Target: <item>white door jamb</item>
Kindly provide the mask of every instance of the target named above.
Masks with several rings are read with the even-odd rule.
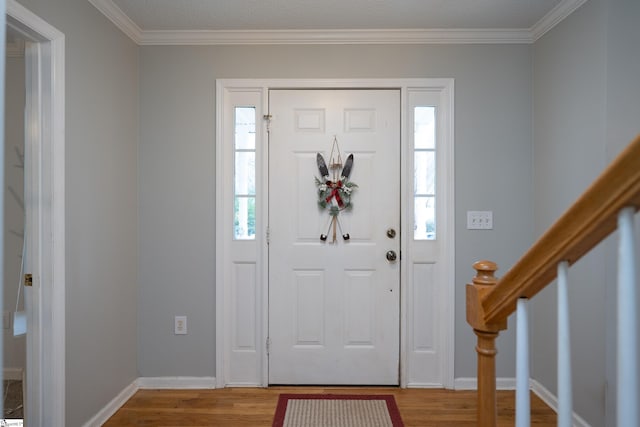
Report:
[[[29,41],[25,57],[27,73],[26,122],[25,142],[26,202],[27,210],[31,209],[25,226],[31,230],[29,246],[36,249],[26,257],[32,262],[27,267],[33,275],[33,286],[24,293],[28,308],[27,367],[27,418],[30,425],[46,425],[60,427],[65,426],[65,169],[65,135],[64,131],[65,115],[65,38],[63,34],[14,0],[7,0],[7,25],[19,32]]]

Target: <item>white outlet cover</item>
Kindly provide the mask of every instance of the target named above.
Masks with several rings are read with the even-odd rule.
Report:
[[[187,334],[187,317],[185,316],[175,316],[174,321],[174,334],[179,335],[183,334]]]

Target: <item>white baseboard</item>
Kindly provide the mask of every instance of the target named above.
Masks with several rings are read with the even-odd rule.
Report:
[[[216,381],[215,377],[142,377],[138,379],[138,387],[141,389],[216,389]]]
[[[558,408],[558,404],[557,397],[552,393],[538,381],[530,378],[530,387],[533,392],[550,407],[557,413]],[[573,415],[573,427],[591,427],[587,422],[574,412]]]
[[[22,381],[23,379],[23,375],[24,369],[22,368],[3,368],[3,377],[1,377],[5,380],[18,380]]]
[[[214,389],[216,382],[215,377],[142,377],[135,380],[118,394],[118,395],[93,417],[89,421],[85,423],[83,427],[100,427],[140,389]]]
[[[530,378],[530,390],[534,393],[553,410],[557,413],[558,407],[557,397],[554,395],[539,382]],[[477,390],[477,378],[456,378],[454,381],[454,390]],[[515,390],[516,386],[516,382],[515,378],[496,378],[496,388],[499,390]],[[591,427],[587,422],[574,412],[573,417],[573,427]]]
[[[135,380],[123,390],[100,411],[95,416],[85,423],[83,427],[100,427],[119,409],[138,391],[138,380]]]
[[[454,390],[477,390],[477,378],[473,377],[463,377],[454,379]],[[515,390],[516,386],[516,382],[515,378],[502,377],[504,378],[496,378],[496,388],[499,390]]]
[[[430,389],[428,388],[435,389],[439,389],[446,388],[444,389],[448,388],[441,383],[427,383],[415,382],[411,382],[406,384],[406,388],[417,388],[415,389],[421,388]]]
[[[264,385],[253,382],[228,382],[222,386],[217,388],[226,388],[224,387],[231,388],[268,388],[268,385]]]

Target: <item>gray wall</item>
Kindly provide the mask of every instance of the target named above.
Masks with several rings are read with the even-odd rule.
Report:
[[[637,56],[638,33],[634,26],[639,6],[630,0],[592,0],[533,45],[408,46],[136,47],[85,0],[19,0],[67,35],[67,426],[82,425],[137,376],[215,376],[215,233],[215,146],[215,78],[395,78],[454,77],[456,82],[455,140],[456,242],[456,377],[475,377],[475,339],[464,319],[464,284],[473,277],[472,263],[480,257],[497,261],[505,272],[541,232],[562,213],[638,129],[640,61]],[[611,313],[600,302],[611,297],[602,285],[613,261],[605,246],[571,271],[572,280],[589,292],[572,292],[573,349],[576,356],[576,410],[594,425],[604,425],[604,381],[611,354],[607,353],[604,332],[609,330]],[[533,302],[533,376],[554,392],[555,388],[555,336],[548,320],[555,318],[553,286]],[[511,377],[514,373],[512,323],[509,331],[499,339],[498,376]],[[464,229],[466,210],[494,210],[494,231],[475,232]],[[189,336],[175,336],[172,332],[173,315],[189,315]],[[581,167],[566,167],[574,154]]]
[[[24,155],[24,116],[25,94],[25,68],[24,57],[6,57],[5,82],[5,119],[4,162],[5,186],[3,190],[4,202],[4,251],[3,310],[12,315],[16,308],[23,239],[21,234],[24,229],[24,192],[23,168],[19,167],[22,163],[18,153]],[[14,337],[12,329],[3,330],[3,368],[24,368],[26,360],[26,337]],[[24,296],[21,292],[19,309],[24,310]]]
[[[136,353],[137,349],[137,186],[138,94],[138,48],[86,0],[19,0],[24,5],[66,35],[66,350],[66,395],[67,427],[80,426],[100,410],[137,377]]]
[[[214,209],[215,78],[294,78],[454,77],[456,81],[456,377],[475,376],[474,338],[464,319],[463,285],[472,277],[471,263],[480,257],[498,261],[504,273],[534,240],[567,208],[638,130],[640,61],[635,53],[640,41],[634,25],[638,5],[628,0],[592,0],[532,46],[415,46],[211,47],[141,47],[141,126],[139,182],[140,222],[139,370],[142,376],[188,375],[215,376],[214,363]],[[604,425],[605,366],[611,366],[612,355],[604,337],[613,311],[606,283],[615,267],[605,244],[571,271],[574,286],[571,291],[575,369],[576,411],[594,425]],[[533,304],[533,377],[555,392],[555,286],[545,290]],[[471,209],[493,209],[496,230],[484,233],[465,231],[465,211]],[[498,376],[513,376],[513,339],[509,331],[499,339]],[[172,317],[177,314],[189,315],[190,331],[188,338],[172,335]],[[572,168],[567,159],[572,159],[581,166]]]
[[[539,235],[577,198],[612,159],[640,130],[640,55],[638,48],[640,34],[636,22],[640,14],[637,2],[622,0],[591,0],[534,44],[534,189],[535,235]],[[615,318],[615,242],[610,239],[570,269],[570,292],[573,366],[574,410],[592,425],[615,425],[610,417],[613,408],[604,409],[607,380],[611,383],[615,360],[615,330],[612,325]],[[533,302],[533,335],[532,376],[550,390],[556,393],[556,285],[546,288]]]
[[[640,16],[640,2],[632,0],[609,0],[607,7],[607,122],[606,130],[607,136],[607,158],[611,159],[620,152],[627,143],[640,133],[640,30],[638,26],[638,20]]]
[[[215,214],[215,78],[394,78],[454,77],[456,95],[455,164],[456,218],[456,377],[475,377],[475,339],[465,320],[464,286],[473,276],[472,263],[480,258],[496,260],[505,272],[532,241],[531,87],[532,71],[531,46],[521,45],[465,46],[292,46],[228,47],[144,46],[140,48],[140,88],[139,206],[140,248],[138,318],[139,326],[138,365],[141,376],[215,376],[215,370],[215,263],[214,240]],[[494,210],[494,231],[466,231],[466,210]],[[509,331],[500,341],[498,376],[514,376],[513,338]],[[189,336],[173,336],[173,315],[189,316]]]
[[[640,30],[638,26],[638,20],[640,16],[640,2],[631,0],[612,0],[608,2],[607,17],[607,124],[606,132],[607,156],[609,160],[619,153],[628,142],[640,133]],[[607,362],[608,402],[615,402],[616,373],[614,363],[616,356],[615,348],[616,340],[615,332],[616,312],[614,277],[613,273],[616,269],[616,249],[613,241],[608,248],[609,256],[607,262],[608,279],[607,296]],[[616,425],[614,405],[607,405],[611,410],[607,412],[606,425]],[[640,215],[636,215],[636,242],[640,242]],[[640,292],[636,292],[638,300],[635,306],[640,306]],[[637,251],[637,260],[636,265],[640,265],[640,251]]]
[[[605,96],[605,27],[602,18],[604,7],[601,0],[592,0],[586,4],[537,42],[534,49],[534,168],[535,234],[540,235],[564,212],[602,170],[606,163],[604,143],[606,101]],[[604,378],[605,356],[604,330],[605,324],[604,289],[605,271],[602,251],[598,250],[579,262],[570,272],[570,289],[573,361],[574,365],[574,410],[593,425],[604,425]],[[532,302],[533,328],[532,335],[532,377],[556,394],[556,328],[557,323],[556,296],[557,287],[553,285],[546,288]]]

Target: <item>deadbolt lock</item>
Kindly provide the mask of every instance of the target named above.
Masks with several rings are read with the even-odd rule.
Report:
[[[386,232],[387,237],[392,239],[395,238],[396,234],[396,233],[395,229],[391,228],[389,228]]]

